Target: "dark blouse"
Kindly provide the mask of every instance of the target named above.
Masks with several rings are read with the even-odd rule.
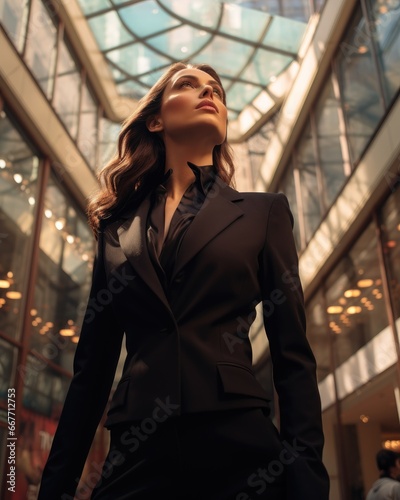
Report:
[[[187,163],[195,175],[195,180],[187,189],[172,217],[168,231],[164,238],[165,206],[167,194],[166,185],[173,172],[172,168],[166,173],[162,181],[152,193],[151,202],[147,223],[147,242],[150,255],[165,290],[167,290],[174,266],[182,240],[190,224],[202,206],[206,197],[214,182],[216,175],[216,170],[213,165],[199,167],[189,162]]]

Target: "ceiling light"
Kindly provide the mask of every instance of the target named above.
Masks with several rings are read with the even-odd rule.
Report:
[[[352,315],[361,313],[362,312],[362,308],[359,306],[352,306],[347,309],[347,313]]]
[[[59,332],[61,336],[72,336],[76,333],[75,332],[73,329],[69,328],[63,328],[65,329],[61,329]]]
[[[363,279],[358,281],[357,286],[361,288],[366,288],[372,286],[374,283],[375,282],[371,279]]]
[[[343,309],[343,307],[341,306],[329,306],[327,309],[328,314],[338,314],[342,313]]]
[[[52,216],[52,211],[49,209],[45,209],[44,213],[46,217],[47,218],[51,218]]]
[[[0,169],[4,169],[6,166],[7,165],[5,160],[4,159],[0,159]]]
[[[1,288],[5,289],[10,287],[10,282],[7,280],[2,280],[1,278],[0,283],[0,288]]]
[[[14,174],[14,176],[13,177],[15,182],[19,184],[22,182],[23,178],[20,174]]]
[[[344,292],[344,296],[347,298],[355,298],[360,296],[361,295],[361,291],[357,289],[349,289]]]
[[[59,230],[62,230],[64,228],[65,224],[65,219],[59,218],[61,219],[57,219],[55,223],[55,227]]]
[[[360,420],[364,423],[368,423],[369,421],[369,417],[366,415],[362,414],[361,416],[360,414]]]
[[[16,300],[21,298],[22,297],[22,293],[17,291],[9,291],[6,293],[6,297],[10,299]]]
[[[72,235],[67,235],[66,239],[68,243],[72,244],[75,240],[74,236]]]

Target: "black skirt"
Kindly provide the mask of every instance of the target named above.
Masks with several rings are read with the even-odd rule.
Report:
[[[159,500],[163,499],[184,500],[285,500],[285,468],[287,453],[271,420],[261,409],[250,409],[187,415],[179,417],[171,417],[162,422],[149,419],[116,426],[111,429],[110,449],[97,484],[92,495],[92,500]]]

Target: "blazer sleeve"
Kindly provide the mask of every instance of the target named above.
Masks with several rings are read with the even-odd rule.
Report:
[[[269,342],[273,369],[273,378],[279,401],[280,436],[292,456],[287,461],[287,500],[328,500],[329,492],[329,479],[322,461],[322,453],[324,441],[322,428],[321,405],[316,376],[316,362],[306,336],[306,324],[303,294],[298,271],[298,258],[293,235],[293,218],[286,195],[278,194],[273,199],[269,214],[263,261],[263,309],[264,323]]]
[[[105,300],[105,297],[110,297],[110,293],[104,293],[107,289],[103,252],[103,235],[99,234],[97,250],[94,265],[90,295],[74,359],[73,376],[65,401],[48,459],[43,472],[38,500],[56,500],[73,498],[95,433],[105,409],[114,378],[122,344],[123,332],[115,318],[110,300]]]

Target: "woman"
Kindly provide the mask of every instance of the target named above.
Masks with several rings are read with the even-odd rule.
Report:
[[[207,65],[192,66],[179,63],[172,65],[143,99],[121,131],[117,156],[100,174],[102,190],[89,206],[89,217],[99,242],[89,303],[75,357],[73,377],[42,481],[39,500],[73,497],[91,442],[108,399],[125,332],[127,355],[122,376],[109,407],[106,424],[111,431],[111,446],[92,498],[96,500],[151,499],[221,500],[259,498],[301,500],[328,500],[328,478],[321,460],[323,441],[320,403],[315,374],[315,361],[305,335],[303,298],[297,271],[297,257],[292,232],[292,217],[285,195],[238,192],[229,186],[234,168],[226,138],[227,114],[224,89],[216,72]],[[255,315],[255,307],[261,300],[273,364],[275,386],[279,396],[280,434],[270,421],[267,395],[252,373],[252,358],[248,332]]]

